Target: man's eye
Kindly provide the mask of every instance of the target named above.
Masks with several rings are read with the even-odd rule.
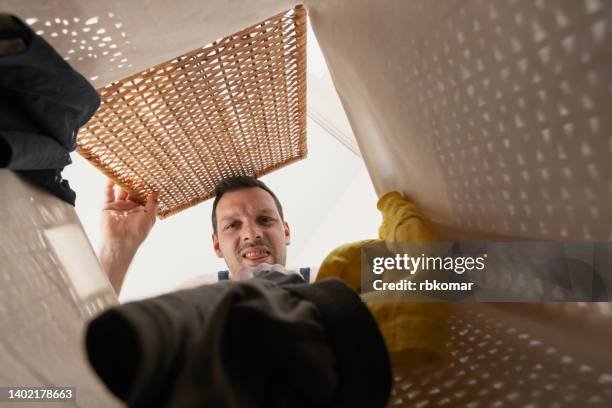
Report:
[[[226,225],[224,229],[227,230],[236,228],[236,223],[231,223],[227,225]]]
[[[264,216],[259,218],[260,222],[265,223],[269,223],[275,220],[273,219],[275,218]]]

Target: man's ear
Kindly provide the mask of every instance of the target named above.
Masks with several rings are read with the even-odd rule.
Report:
[[[284,225],[284,229],[285,241],[286,245],[290,245],[291,241],[290,233],[290,229],[288,223],[285,221],[283,221]]]
[[[213,248],[215,252],[219,258],[223,258],[223,254],[221,250],[218,238],[216,233],[212,233]]]

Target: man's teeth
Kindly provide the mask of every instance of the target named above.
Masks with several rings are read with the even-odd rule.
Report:
[[[268,251],[256,251],[254,252],[246,252],[244,255],[244,257],[255,258],[263,257],[264,256],[268,256]]]

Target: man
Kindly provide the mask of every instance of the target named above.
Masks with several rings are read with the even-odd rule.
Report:
[[[290,242],[290,230],[278,199],[265,184],[251,177],[232,177],[221,181],[216,187],[211,218],[213,227],[213,248],[218,256],[224,258],[232,280],[243,280],[246,271],[261,272],[260,279],[241,282],[204,285],[114,307],[101,314],[89,325],[86,340],[88,355],[94,369],[112,392],[130,406],[255,406],[290,407],[321,406],[353,407],[366,400],[373,407],[386,406],[392,382],[389,358],[384,341],[376,322],[356,292],[336,278],[306,285],[298,276],[276,273],[285,271],[286,247]],[[155,222],[156,196],[149,196],[144,207],[132,201],[125,192],[115,193],[113,183],[108,183],[103,223],[105,238],[100,257],[115,289],[118,293],[129,263]]]
[[[284,219],[282,207],[276,195],[262,182],[252,177],[241,176],[223,179],[216,187],[211,218],[213,229],[212,239],[214,252],[226,261],[229,272],[229,279],[240,280],[250,276],[259,269],[265,268],[285,272],[284,267],[286,263],[286,246],[290,244],[290,227]],[[102,218],[103,240],[99,253],[101,264],[117,294],[119,294],[128,268],[139,247],[148,235],[154,224],[157,207],[157,194],[150,194],[144,206],[132,201],[126,192],[122,190],[116,194],[113,182],[109,181],[106,190],[106,199]],[[193,280],[189,285],[215,282],[218,277]]]

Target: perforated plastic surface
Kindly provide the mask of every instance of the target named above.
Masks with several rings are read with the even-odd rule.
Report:
[[[256,8],[247,0],[209,0],[204,3],[196,0],[185,0],[170,3],[164,0],[118,0],[113,2],[89,0],[68,3],[63,0],[29,1],[15,0],[3,0],[3,12],[14,13],[27,22],[97,88],[101,87],[176,57],[263,20],[292,7],[299,2],[284,0],[258,0]]]
[[[460,230],[458,234],[471,229],[479,237],[491,234],[532,239],[612,241],[612,117],[609,110],[612,103],[612,3],[594,0],[488,2],[476,0],[386,2],[384,6],[366,0],[329,2],[316,0],[308,1],[311,21],[378,194],[398,189],[414,200],[433,222]]]
[[[610,303],[592,303],[552,304],[457,304],[450,326],[450,342],[451,360],[445,364],[398,373],[390,406],[439,407],[609,407],[612,403],[612,352],[605,338],[612,333],[612,308]]]
[[[611,131],[610,26],[612,5],[602,0],[513,1],[497,2],[479,0],[405,1],[374,2],[367,0],[307,0],[312,22],[377,191],[400,190],[410,196],[438,225],[454,229],[456,236],[482,237],[494,234],[525,238],[611,240]],[[612,335],[610,331],[610,304],[507,305],[457,305],[451,328],[451,362],[446,366],[399,374],[393,404],[400,406],[466,406],[470,407],[507,406],[557,407],[610,406]],[[218,2],[207,11],[185,4],[165,10],[153,1],[154,7],[144,9],[141,1],[111,3],[120,6],[115,22],[125,22],[127,38],[140,45],[125,62],[129,64],[147,62],[142,68],[155,65],[143,57],[149,50],[163,61],[176,55],[176,44],[184,44],[183,52],[193,49],[197,30],[216,30],[208,40],[233,31],[287,8],[283,2],[261,2],[251,9],[248,2],[234,2],[233,14]],[[110,2],[90,2],[69,8],[62,1],[49,2],[35,15],[41,24],[54,20],[60,10],[67,18],[80,17],[82,22],[94,16],[90,10],[110,6]],[[170,32],[181,23],[189,35],[177,34],[181,41],[168,37],[156,42],[159,25],[135,21],[143,11],[156,21],[168,21],[165,32]],[[102,67],[92,55],[79,62],[88,76],[94,76]],[[9,1],[9,10],[32,9],[32,2]],[[104,79],[114,80],[128,76],[125,70],[118,77],[103,70]],[[222,33],[221,27],[233,24],[233,29]],[[166,54],[155,51],[167,44]],[[194,24],[197,18],[209,24]]]
[[[73,207],[38,187],[32,185],[9,170],[0,170],[0,185],[4,193],[0,197],[0,325],[0,383],[3,387],[48,386],[76,387],[76,401],[52,404],[48,406],[98,407],[108,408],[118,406],[117,402],[105,389],[86,362],[83,340],[86,321],[106,307],[116,304],[117,299],[100,267]],[[0,406],[40,407],[48,404],[22,402],[16,403],[0,402]]]
[[[311,22],[378,194],[398,190],[415,201],[446,239],[602,241],[612,240],[612,69],[612,3],[595,0],[482,1],[478,0],[372,2],[367,0],[306,0]],[[514,305],[457,304],[451,330],[452,357],[449,364],[398,375],[392,406],[543,407],[612,406],[612,342],[610,304]]]

